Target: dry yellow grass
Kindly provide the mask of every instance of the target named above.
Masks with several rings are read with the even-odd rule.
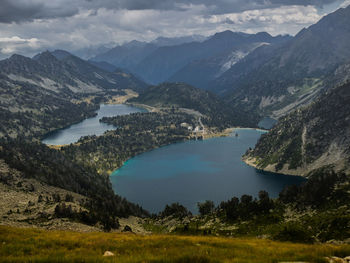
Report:
[[[120,95],[112,97],[107,103],[110,104],[121,104],[125,103],[128,99],[136,97],[138,97],[138,93],[135,92],[135,91],[128,89],[124,90],[123,90],[126,94],[127,95],[120,96]]]
[[[0,226],[0,262],[7,262],[252,262],[261,263],[268,262],[291,261],[324,262],[324,256],[343,256],[350,255],[350,245],[344,245],[339,246],[322,244],[313,245],[284,243],[260,239],[244,239],[209,237],[162,235],[155,235],[143,236],[132,234],[108,233],[83,233],[63,231],[49,231],[34,229],[23,229]],[[107,258],[101,256],[107,250],[113,252],[116,256]]]

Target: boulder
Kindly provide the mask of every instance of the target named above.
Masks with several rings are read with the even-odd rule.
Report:
[[[116,255],[110,251],[105,251],[103,255],[103,257],[110,257]]]
[[[326,258],[327,259],[329,263],[347,263],[346,259],[341,258],[337,257],[333,257],[335,256]]]

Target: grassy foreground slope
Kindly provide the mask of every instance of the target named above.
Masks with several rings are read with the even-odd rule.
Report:
[[[336,245],[324,244],[310,245],[275,242],[261,239],[245,239],[189,236],[160,235],[140,236],[132,234],[100,233],[83,233],[63,231],[47,231],[35,229],[22,229],[0,226],[0,262],[7,262],[195,262],[242,262],[262,263],[288,261],[325,262],[325,256],[333,256],[344,257],[350,255],[350,245]],[[115,256],[106,258],[101,255],[107,250],[113,252]]]

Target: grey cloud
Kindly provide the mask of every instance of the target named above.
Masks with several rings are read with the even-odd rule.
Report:
[[[319,7],[321,7],[326,4],[337,2],[339,0],[215,0],[217,1],[209,0],[135,0],[85,0],[88,7],[100,8],[104,7],[109,8],[135,10],[145,10],[149,9],[162,10],[185,10],[187,5],[203,5],[205,6],[214,13],[240,12],[253,9],[259,9],[275,7],[286,5],[313,5]]]
[[[108,9],[145,10],[178,10],[176,11],[186,10],[193,5],[201,5],[207,7],[207,14],[217,14],[233,12],[240,12],[253,9],[261,9],[281,6],[284,5],[313,5],[319,7],[339,0],[218,0],[214,1],[210,0],[75,0],[75,1],[61,0],[1,0],[0,19],[0,23],[6,23],[30,21],[37,19],[48,19],[62,17],[69,17],[79,13],[79,10],[89,10],[93,13],[102,8]]]
[[[1,0],[0,17],[0,23],[5,23],[20,22],[31,21],[35,19],[47,19],[61,17],[70,17],[79,12],[79,9],[70,5],[59,6],[51,4],[55,2],[54,0],[50,1],[36,0]],[[56,1],[57,3],[60,1]]]

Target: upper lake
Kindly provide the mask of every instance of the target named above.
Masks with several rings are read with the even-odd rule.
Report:
[[[100,119],[104,117],[111,117],[120,115],[124,115],[137,112],[145,112],[146,110],[130,106],[123,104],[101,104],[96,116],[91,118],[86,119],[81,122],[62,129],[60,129],[50,133],[44,138],[42,142],[46,144],[55,145],[61,145],[73,143],[77,142],[82,136],[95,135],[102,135],[106,131],[115,129],[114,125],[110,125],[105,123],[99,122]]]
[[[164,209],[165,205],[177,202],[181,203],[193,212],[197,212],[196,203],[211,200],[217,204],[234,196],[239,197],[244,194],[256,196],[260,190],[267,190],[272,197],[277,197],[279,193],[286,185],[299,184],[305,179],[298,177],[259,172],[242,161],[241,157],[249,147],[253,148],[263,131],[251,129],[237,129],[238,137],[234,136],[215,138],[202,141],[190,141],[166,146],[137,156],[129,160],[119,169],[114,172],[111,176],[112,185],[115,192],[133,202],[140,204],[144,208],[152,212],[158,212]]]

